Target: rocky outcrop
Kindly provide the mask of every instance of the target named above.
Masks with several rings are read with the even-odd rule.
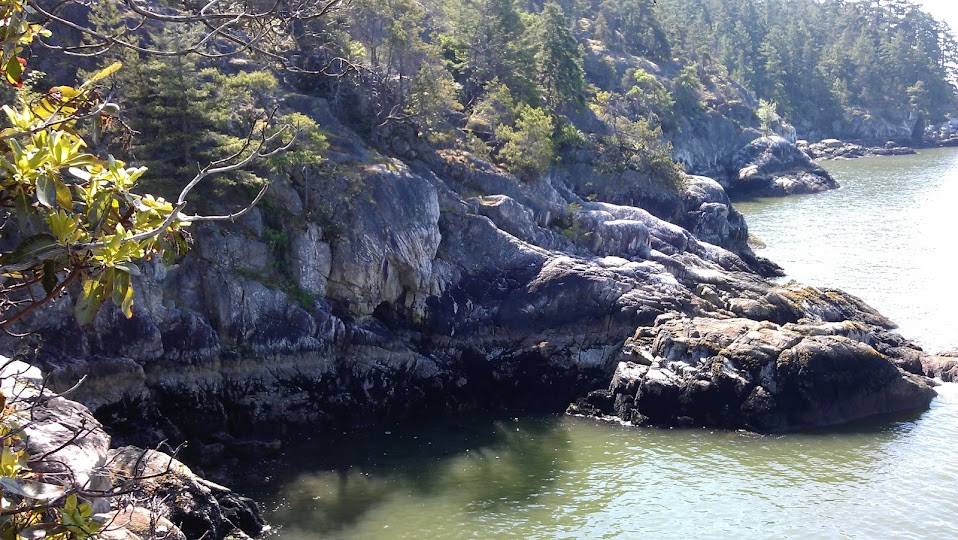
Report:
[[[897,155],[908,155],[917,153],[914,149],[906,146],[902,146],[892,141],[888,141],[882,146],[863,146],[858,144],[841,141],[837,139],[825,139],[816,143],[809,144],[804,141],[799,141],[798,148],[814,159],[852,159],[862,157]]]
[[[951,118],[940,124],[927,126],[925,131],[923,140],[929,143],[947,147],[951,147],[958,146],[958,119]]]
[[[595,391],[569,408],[573,413],[611,416],[635,424],[705,426],[771,432],[842,423],[874,415],[926,407],[936,392],[923,378],[898,368],[868,343],[874,338],[864,324],[848,321],[836,323],[806,322],[780,324],[739,318],[718,319],[663,316],[652,326],[639,328],[622,348],[622,358],[607,390]]]
[[[678,118],[678,128],[672,138],[673,157],[676,161],[684,164],[689,171],[701,175],[720,175],[724,173],[732,156],[745,145],[761,135],[759,131],[754,129],[742,128],[740,124],[731,118],[737,117],[752,117],[754,113],[751,108],[740,102],[737,107],[727,111],[723,114],[713,113],[701,116]]]
[[[922,369],[929,377],[936,377],[947,382],[958,382],[958,351],[950,351],[934,356],[926,356],[922,357]]]
[[[406,417],[481,410],[560,410],[589,391],[604,387],[623,359],[623,343],[640,328],[657,328],[656,320],[741,320],[744,327],[769,324],[803,335],[790,325],[860,325],[862,347],[878,347],[889,322],[856,299],[834,291],[775,284],[763,279],[778,269],[750,252],[747,226],[718,181],[690,175],[677,184],[631,172],[604,175],[579,162],[535,181],[523,182],[460,150],[429,154],[419,147],[406,162],[365,151],[335,154],[330,174],[282,186],[241,221],[197,229],[198,245],[185,259],[167,267],[156,260],[141,265],[132,320],[106,305],[90,328],[77,328],[66,299],[27,320],[43,339],[19,341],[23,355],[50,373],[53,386],[60,390],[87,376],[72,398],[89,405],[119,443],[147,447],[159,440],[191,441],[183,456],[192,465],[222,469],[275,450],[283,437]],[[865,357],[858,371],[848,369],[843,395],[878,381],[918,407],[928,397],[924,387],[893,385],[889,370],[916,360],[905,344],[889,345],[876,356],[829,336],[819,349],[818,330],[807,330],[808,354],[843,355],[842,369]],[[785,189],[778,172],[808,166],[807,156],[777,139],[761,139],[744,162],[755,171],[743,181]],[[808,402],[806,413],[764,424],[768,429],[842,421],[881,408],[875,403],[855,409],[839,395],[822,392],[818,417]],[[680,424],[686,412],[660,420]],[[210,509],[203,523],[215,523],[217,511]],[[799,402],[782,394],[781,404]]]
[[[733,195],[774,196],[819,192],[838,187],[837,183],[826,171],[816,164],[794,144],[778,136],[771,136],[754,140],[735,154],[732,159],[730,172],[723,186]]]
[[[920,139],[921,131],[921,115],[914,111],[905,109],[898,111],[884,111],[880,113],[873,111],[847,111],[844,118],[833,122],[831,131],[835,137],[847,140],[859,140],[868,145],[879,145],[887,141],[896,141],[907,144],[912,141]]]
[[[61,497],[75,492],[92,505],[93,519],[101,524],[100,537],[107,539],[128,540],[163,538],[177,539],[198,538],[222,539],[258,536],[266,529],[256,504],[224,487],[199,478],[175,458],[162,452],[131,447],[110,450],[111,438],[85,406],[44,389],[45,382],[38,369],[21,362],[0,357],[0,388],[13,412],[9,418],[19,420],[30,468],[40,480],[31,482],[34,489],[45,486],[44,492],[55,491]]]

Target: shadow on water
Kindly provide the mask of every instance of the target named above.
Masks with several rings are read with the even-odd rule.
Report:
[[[465,511],[495,512],[501,508],[524,504],[546,489],[559,476],[558,465],[567,459],[570,443],[560,416],[524,418],[468,418],[409,424],[328,438],[288,446],[283,455],[265,465],[263,490],[251,495],[265,503],[274,523],[296,523],[298,528],[317,536],[345,531],[363,521],[369,514],[401,497],[420,499],[455,497]]]

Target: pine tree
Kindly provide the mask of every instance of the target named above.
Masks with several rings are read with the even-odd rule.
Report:
[[[546,101],[555,110],[562,113],[581,108],[585,102],[585,82],[582,64],[583,51],[571,33],[561,7],[553,1],[545,5],[540,17],[541,31],[541,47],[538,57],[540,83],[543,87]]]

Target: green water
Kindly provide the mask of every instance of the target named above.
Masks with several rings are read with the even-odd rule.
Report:
[[[276,539],[346,538],[958,538],[958,385],[944,385],[930,410],[919,415],[887,419],[826,432],[769,436],[702,430],[663,430],[625,427],[563,416],[498,419],[475,418],[403,426],[357,434],[343,434],[287,446],[283,457],[263,468],[264,481],[255,496],[263,502]],[[768,245],[765,254],[780,262],[792,276],[819,284],[851,289],[901,323],[904,332],[930,347],[958,347],[953,302],[956,290],[941,290],[951,270],[955,212],[948,209],[958,193],[958,152],[943,150],[906,157],[834,162],[827,165],[844,187],[828,194],[748,203],[741,206],[753,228]]]

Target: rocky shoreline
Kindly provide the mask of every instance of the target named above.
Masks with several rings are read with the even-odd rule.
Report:
[[[797,146],[814,159],[853,159],[863,157],[898,155],[909,155],[917,153],[913,147],[901,145],[893,141],[888,141],[882,145],[869,146],[835,139],[827,139],[814,143],[809,143],[805,141],[799,141]]]
[[[199,477],[177,459],[161,451],[130,446],[111,447],[111,437],[85,406],[48,391],[39,370],[25,363],[0,357],[0,388],[13,418],[19,418],[30,470],[38,480],[31,480],[30,490],[65,495],[78,492],[91,505],[92,521],[101,527],[96,536],[105,540],[152,540],[158,538],[181,540],[200,538],[215,540],[242,540],[260,536],[267,528],[254,501],[233,492],[229,489]]]
[[[836,187],[834,180],[791,142],[779,137],[760,138],[723,160],[725,174],[716,178],[688,175],[673,184],[629,170],[612,173],[574,162],[532,181],[522,181],[461,149],[436,151],[414,137],[403,141],[403,160],[379,152],[340,124],[318,99],[311,105],[331,137],[331,173],[307,182],[276,179],[263,203],[236,223],[197,226],[195,249],[175,265],[145,262],[137,278],[134,316],[130,319],[106,305],[89,328],[76,325],[69,296],[24,321],[33,338],[0,338],[0,345],[46,373],[55,392],[85,381],[70,397],[89,408],[120,446],[152,447],[161,440],[190,443],[180,456],[199,469],[226,471],[275,451],[283,439],[409,418],[480,412],[570,411],[662,426],[702,425],[769,432],[837,424],[872,415],[926,407],[934,394],[931,376],[955,371],[888,330],[894,325],[858,299],[840,292],[769,281],[782,270],[749,249],[747,224],[730,202],[730,195],[808,193]],[[253,510],[233,520],[234,499],[199,479],[191,480],[213,510],[207,526],[217,537],[232,525],[253,536]],[[189,521],[172,506],[168,517],[177,527]]]

